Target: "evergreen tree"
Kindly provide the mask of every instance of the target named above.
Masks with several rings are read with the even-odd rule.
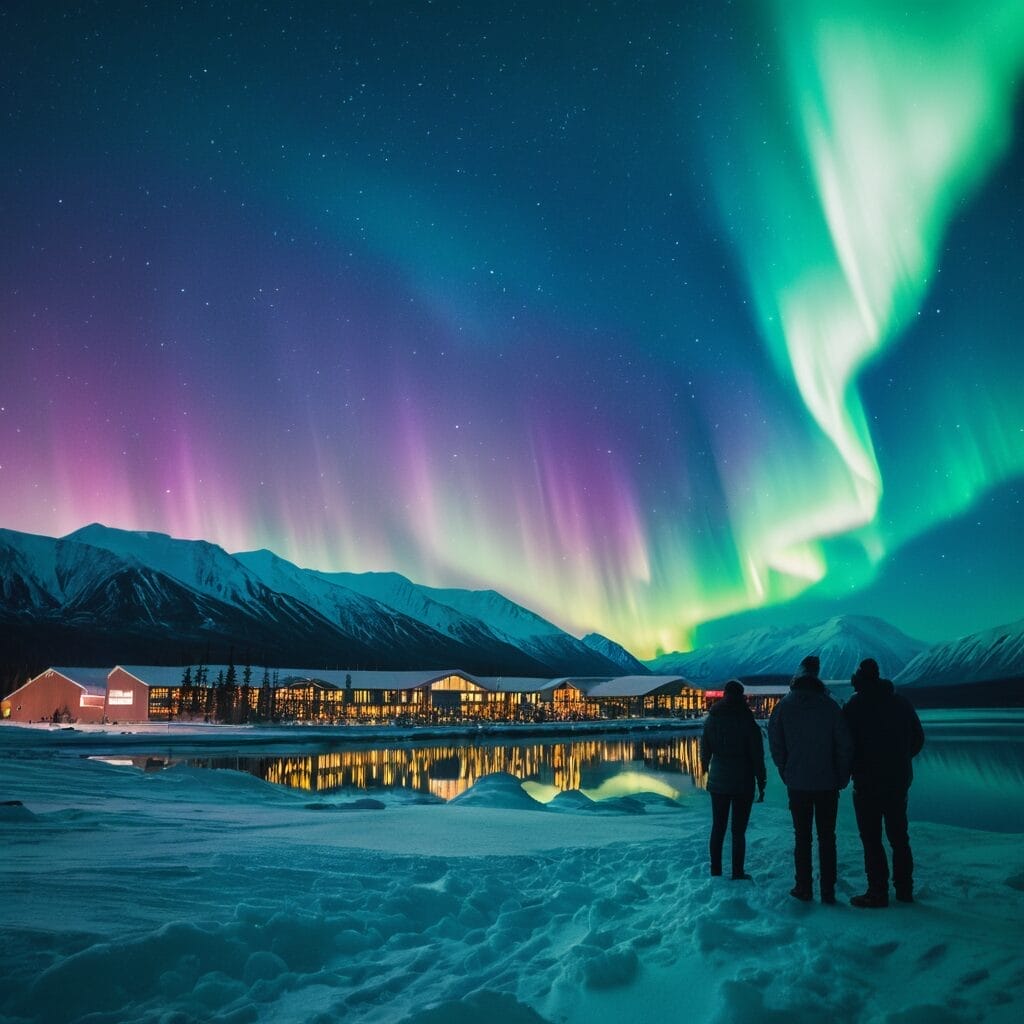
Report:
[[[257,721],[263,722],[269,720],[271,716],[271,707],[270,676],[268,667],[264,667],[259,696],[257,704]]]
[[[212,690],[212,715],[215,721],[227,721],[226,700],[226,687],[224,669],[219,670],[216,683]]]
[[[190,713],[193,715],[206,714],[207,696],[206,692],[208,672],[205,664],[201,663],[196,669],[194,686],[192,692],[190,708]]]
[[[237,674],[233,658],[233,648],[229,656],[229,663],[223,684],[221,720],[227,722],[235,721],[238,695]]]
[[[182,717],[191,712],[192,702],[193,681],[191,665],[185,667],[183,674],[179,691],[177,704],[179,717]]]
[[[251,719],[251,700],[252,688],[251,684],[252,674],[252,669],[247,657],[243,670],[241,692],[239,704],[239,708],[238,721],[245,723]]]

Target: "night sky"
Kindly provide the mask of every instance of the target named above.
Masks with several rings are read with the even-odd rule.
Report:
[[[1019,0],[952,2],[419,3],[5,4],[0,15],[3,139],[0,145],[0,526],[58,536],[93,521],[214,541],[232,551],[266,547],[304,566],[336,570],[397,570],[424,584],[496,588],[578,634],[596,629],[646,657],[760,624],[810,622],[838,612],[876,613],[923,640],[943,639],[1024,616],[1024,345],[1024,7]]]

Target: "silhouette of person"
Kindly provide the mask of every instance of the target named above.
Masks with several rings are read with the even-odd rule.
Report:
[[[754,798],[755,781],[759,792],[759,800],[763,800],[766,780],[763,742],[761,732],[745,699],[743,685],[737,680],[731,680],[725,685],[723,698],[714,703],[708,713],[701,739],[701,759],[704,770],[708,772],[707,786],[712,802],[712,826],[709,845],[711,872],[713,876],[721,876],[724,839],[731,812],[731,876],[733,880],[750,880],[745,871],[745,834]]]
[[[850,899],[852,905],[863,908],[882,908],[889,904],[889,867],[882,841],[883,824],[892,852],[892,876],[897,900],[913,902],[913,859],[909,838],[907,811],[909,789],[913,780],[912,760],[924,746],[924,733],[916,711],[906,698],[895,693],[893,682],[880,677],[878,662],[869,658],[862,661],[852,678],[855,693],[844,706],[843,713],[852,735],[854,747],[852,767],[854,809],[864,853],[867,891]]]
[[[790,893],[796,900],[809,901],[813,898],[812,879],[812,827],[817,831],[820,899],[823,903],[834,904],[837,876],[836,825],[839,791],[848,785],[852,753],[852,741],[840,706],[832,699],[818,675],[820,664],[818,657],[811,655],[802,660],[799,671],[790,684],[790,692],[779,702],[769,719],[768,733],[771,756],[787,789],[795,836],[794,850],[795,884]]]

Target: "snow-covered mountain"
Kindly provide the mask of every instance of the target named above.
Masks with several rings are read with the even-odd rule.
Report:
[[[300,568],[267,550],[241,553],[233,556],[274,591],[290,595],[321,614],[347,633],[373,646],[386,647],[391,653],[404,652],[418,665],[444,665],[461,667],[471,671],[487,672],[499,665],[522,674],[546,675],[547,665],[487,627],[431,600],[425,591],[397,573],[364,574],[328,573]]]
[[[811,626],[754,629],[718,643],[707,645],[692,652],[663,655],[646,664],[656,674],[678,674],[697,682],[718,682],[733,676],[790,676],[796,672],[803,657],[815,653],[821,660],[821,677],[828,679],[848,679],[864,657],[875,657],[884,675],[892,678],[928,646],[912,638],[880,619],[868,616],[842,615]]]
[[[621,645],[599,633],[590,633],[582,638],[582,642],[608,659],[618,665],[623,673],[629,675],[642,675],[650,673],[650,669]]]
[[[228,656],[230,649],[255,663],[361,668],[460,668],[480,674],[549,676],[614,674],[614,664],[560,629],[493,592],[433,591],[393,574],[327,574],[301,569],[265,550],[233,556],[214,544],[174,539],[164,534],[123,531],[92,524],[60,540],[0,529],[0,621],[6,637],[0,652],[0,682],[46,664],[111,664],[135,661],[178,663]],[[494,614],[495,624],[438,600],[442,594],[465,608]],[[360,582],[361,589],[344,586],[344,578]]]
[[[290,567],[289,574],[293,580],[298,573],[304,587],[339,588],[350,594],[356,594],[445,637],[449,649],[455,643],[470,650],[492,652],[494,664],[520,664],[519,674],[548,674],[549,668],[555,674],[605,674],[615,671],[614,665],[602,655],[535,613],[511,601],[494,590],[474,591],[454,588],[442,589],[418,585],[398,573],[331,573]],[[268,563],[253,561],[253,552],[236,556],[251,567]],[[466,666],[466,658],[449,663]],[[277,567],[290,564],[277,558]]]
[[[951,686],[959,684],[1024,677],[1024,618],[1012,623],[965,636],[930,648],[913,659],[894,680],[898,685],[917,686]]]

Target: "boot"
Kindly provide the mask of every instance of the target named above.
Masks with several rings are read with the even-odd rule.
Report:
[[[810,902],[813,898],[813,893],[809,887],[806,888],[798,885],[789,891],[791,896],[803,902]]]
[[[889,903],[887,894],[869,890],[861,895],[851,897],[850,903],[853,907],[874,909],[888,907]]]

